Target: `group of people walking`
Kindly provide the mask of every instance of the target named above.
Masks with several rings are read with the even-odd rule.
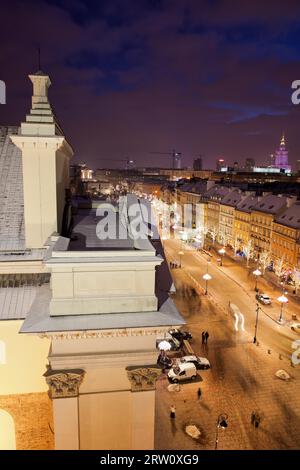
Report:
[[[173,269],[180,268],[180,264],[177,262],[170,262],[170,269]]]

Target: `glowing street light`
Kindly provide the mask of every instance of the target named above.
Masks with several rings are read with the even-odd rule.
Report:
[[[164,340],[162,341],[158,344],[158,348],[162,351],[166,351],[164,352],[171,350],[171,345],[168,341]]]
[[[284,303],[285,305],[288,301],[287,297],[283,294],[277,299],[279,301],[281,305],[280,314],[278,322],[281,323],[283,322],[282,315],[283,317],[283,309]]]
[[[255,289],[256,293],[258,290],[258,285],[257,287],[258,281],[258,277],[262,275],[262,273],[259,269],[255,269],[257,270],[253,271],[253,275],[254,274],[256,278]]]
[[[215,450],[219,449],[218,448],[218,436],[219,430],[220,428],[225,429],[228,427],[228,422],[227,424],[228,416],[227,414],[220,414],[218,417],[216,424],[216,431],[215,446]]]
[[[259,310],[261,310],[261,308],[257,302],[256,309],[256,314],[255,331],[253,341],[254,345],[257,341],[257,332],[258,322],[259,314]]]
[[[212,279],[212,276],[209,274],[207,273],[203,275],[203,280],[205,280],[205,295],[207,295],[208,291],[208,281]]]
[[[178,252],[180,260],[179,266],[181,269],[182,265],[182,257],[184,254],[184,252],[182,251],[180,251]]]
[[[223,256],[225,255],[226,251],[224,247],[222,247],[222,248],[218,250],[218,252],[221,256],[220,266],[224,265],[223,264]]]

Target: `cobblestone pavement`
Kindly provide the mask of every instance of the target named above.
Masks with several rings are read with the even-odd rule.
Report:
[[[300,396],[299,392],[300,366],[292,367],[289,361],[272,352],[268,355],[268,348],[261,343],[257,346],[253,344],[253,338],[246,333],[235,333],[229,316],[208,298],[204,296],[182,297],[176,294],[175,299],[177,306],[187,321],[187,327],[193,334],[192,346],[196,354],[208,357],[212,366],[211,370],[199,371],[199,379],[195,382],[180,384],[180,392],[169,392],[167,388],[169,383],[166,376],[162,376],[157,382],[156,405],[156,426],[155,449],[178,449],[195,450],[215,448],[216,422],[219,414],[224,413],[228,414],[228,426],[226,430],[219,429],[218,449],[298,449],[300,445]],[[184,433],[186,424],[194,424],[202,431],[199,439],[195,440]],[[200,338],[202,330],[209,330],[210,336],[206,350],[201,344]],[[275,376],[275,372],[280,369],[286,370],[291,377],[289,381],[283,381]],[[255,410],[261,417],[260,427],[256,428],[251,424],[251,414]],[[174,270],[173,275],[176,282],[185,276],[183,270]],[[169,416],[171,404],[176,405],[176,418],[172,421]],[[199,401],[197,391],[200,386],[203,393]]]

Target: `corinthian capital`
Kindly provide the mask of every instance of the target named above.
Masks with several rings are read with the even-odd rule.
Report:
[[[53,370],[50,368],[45,372],[44,376],[49,387],[49,393],[51,398],[59,398],[74,397],[78,396],[79,391],[79,387],[82,382],[84,377],[85,371],[81,369],[73,369],[57,370]]]

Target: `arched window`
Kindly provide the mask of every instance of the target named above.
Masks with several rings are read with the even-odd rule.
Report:
[[[0,409],[0,450],[16,450],[15,429],[15,427],[14,422],[12,417],[7,411],[3,410]]]
[[[6,349],[4,341],[0,340],[0,365],[2,364],[6,364]]]

